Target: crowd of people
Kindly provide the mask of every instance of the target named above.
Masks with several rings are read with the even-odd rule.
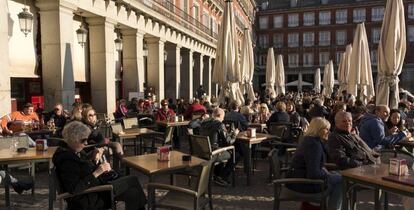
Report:
[[[201,89],[197,92],[198,97],[188,101],[181,99],[162,99],[159,104],[151,100],[134,98],[128,103],[123,99],[118,100],[114,116],[116,122],[131,116],[149,116],[155,121],[170,121],[178,115],[190,121],[189,126],[195,134],[209,136],[213,149],[231,145],[235,146],[235,160],[230,158],[233,154],[228,152],[220,158],[228,161],[215,168],[213,181],[222,186],[229,186],[229,175],[244,154],[236,138],[237,133],[247,130],[251,123],[266,124],[268,128],[273,124],[284,124],[300,131],[301,136],[289,135],[283,139],[297,144],[297,149],[293,156],[287,177],[318,179],[326,180],[329,197],[328,209],[340,209],[342,197],[340,172],[326,169],[325,163],[335,163],[337,171],[377,162],[382,149],[391,148],[400,141],[410,136],[414,125],[414,102],[409,100],[401,100],[397,109],[391,109],[385,105],[375,105],[374,100],[363,102],[345,91],[328,99],[314,92],[289,92],[274,98],[256,95],[256,100],[246,99],[244,105],[233,101],[219,105],[217,98],[209,98]],[[3,117],[1,122],[2,134],[9,135],[19,131],[19,123],[26,121],[36,121],[56,129],[55,135],[63,137],[64,141],[53,158],[60,178],[65,180],[64,189],[69,192],[77,192],[93,185],[104,184],[99,178],[103,173],[119,170],[119,162],[123,155],[122,145],[106,138],[99,128],[95,110],[90,104],[74,103],[71,112],[67,112],[61,104],[56,104],[53,110],[37,117],[32,104],[26,104],[22,111],[12,113]],[[120,188],[115,198],[127,201],[127,210],[131,205],[145,206],[145,197],[137,179],[130,177],[123,177],[119,182],[130,183],[127,188]],[[92,205],[107,206],[106,198],[96,194],[93,198],[79,198],[71,200],[71,205],[78,209],[88,209]],[[322,190],[316,186],[291,185],[287,186],[293,190],[305,193],[313,193]],[[102,146],[110,148],[113,152],[114,162],[113,167],[102,161]],[[114,181],[113,186],[124,186]],[[139,198],[134,200],[130,194]],[[96,145],[90,148],[86,145]]]

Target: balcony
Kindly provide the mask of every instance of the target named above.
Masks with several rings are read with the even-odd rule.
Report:
[[[217,33],[213,33],[212,29],[211,29],[204,25],[196,19],[189,14],[177,7],[172,3],[168,1],[164,0],[138,0],[149,8],[155,11],[169,19],[174,21],[188,29],[194,33],[216,44],[218,35]]]

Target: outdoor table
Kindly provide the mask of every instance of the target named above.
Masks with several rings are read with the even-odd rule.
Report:
[[[188,125],[190,121],[186,121],[188,120],[184,121],[179,121],[173,122],[161,121],[157,121],[156,124],[159,125],[166,127],[172,126],[175,127],[182,126],[186,126]]]
[[[247,184],[249,187],[250,183],[250,175],[252,171],[252,164],[251,155],[252,145],[261,143],[261,142],[275,138],[275,136],[267,134],[261,133],[256,133],[256,137],[250,137],[248,136],[246,131],[239,133],[236,138],[242,143],[244,160],[244,170],[247,176]]]
[[[414,187],[406,184],[401,184],[396,182],[384,180],[383,177],[385,176],[389,176],[388,167],[390,166],[387,164],[379,164],[375,166],[373,165],[367,165],[355,168],[345,170],[341,172],[342,177],[343,197],[342,210],[349,210],[350,208],[348,201],[347,194],[352,182],[354,184],[359,184],[374,188],[375,192],[374,202],[375,204],[375,209],[381,209],[380,192],[383,191],[389,192],[406,196],[414,197]],[[404,177],[414,181],[414,175],[412,169],[409,176]]]
[[[160,133],[153,130],[146,128],[134,128],[130,129],[123,130],[123,132],[121,133],[115,133],[113,134],[115,138],[118,138],[121,145],[123,145],[125,139],[129,139],[134,138],[134,154],[136,155],[137,153],[136,140],[139,140],[140,150],[140,154],[142,154],[142,150],[143,142],[141,137],[145,135],[149,135],[158,133]]]
[[[0,165],[4,165],[6,172],[8,169],[8,164],[24,163],[31,162],[29,163],[44,162],[48,162],[49,166],[49,210],[53,210],[53,203],[55,192],[54,184],[53,181],[53,177],[51,177],[51,170],[53,166],[52,159],[53,155],[58,147],[50,147],[45,151],[38,151],[34,148],[29,148],[25,153],[21,153],[13,152],[8,149],[4,149],[0,150]],[[5,182],[5,198],[6,206],[10,208],[10,188],[9,183]],[[31,173],[34,177],[34,166]],[[33,186],[32,192],[34,192],[34,188]]]
[[[405,146],[412,149],[414,148],[414,141],[413,137],[409,137],[407,138],[407,137],[402,140],[396,143],[396,144],[401,146]]]
[[[141,172],[149,177],[149,182],[153,182],[154,175],[166,173],[170,173],[191,168],[198,166],[206,162],[206,160],[202,159],[192,156],[190,161],[183,161],[182,157],[187,154],[177,151],[170,151],[170,160],[166,161],[159,161],[157,158],[157,153],[148,154],[144,155],[124,157],[123,161],[126,165],[126,173],[129,174],[130,172],[130,168],[134,169]]]

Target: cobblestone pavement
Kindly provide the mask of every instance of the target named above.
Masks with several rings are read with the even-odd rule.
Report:
[[[266,160],[258,160],[258,168],[252,176],[252,186],[246,186],[246,178],[243,174],[241,169],[237,169],[236,188],[231,187],[225,188],[217,186],[213,186],[213,204],[215,210],[268,210],[272,209],[273,202],[273,189],[272,185],[268,183],[267,179],[268,173],[268,166]],[[25,192],[21,195],[16,194],[12,189],[11,192],[12,209],[23,210],[34,210],[47,209],[48,201],[48,178],[46,170],[46,165],[40,165],[36,175],[36,189],[34,197],[29,192]],[[358,194],[358,204],[357,209],[365,210],[374,209],[373,202],[373,192],[368,191],[364,191]],[[389,210],[403,210],[401,198],[390,194],[390,201]],[[295,210],[299,209],[299,203],[295,202],[286,202],[281,205],[281,210]],[[5,209],[4,194],[4,188],[0,188],[0,209]],[[139,176],[141,183],[145,186],[148,181],[146,177],[132,170],[132,174]],[[187,179],[183,177],[177,177],[178,184],[185,184]],[[26,173],[25,171],[14,171],[13,173],[19,176]],[[124,209],[122,203],[119,203],[118,209]],[[167,181],[168,177],[162,177],[160,181]],[[57,205],[55,201],[55,210]]]

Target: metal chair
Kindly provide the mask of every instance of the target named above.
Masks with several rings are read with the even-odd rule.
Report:
[[[114,197],[113,186],[109,184],[105,185],[101,185],[93,187],[91,187],[79,193],[73,194],[67,192],[63,192],[63,190],[61,186],[61,183],[56,172],[56,168],[54,166],[51,170],[51,174],[53,179],[53,187],[56,189],[50,189],[51,193],[53,193],[53,197],[56,195],[56,200],[60,202],[60,204],[59,209],[64,210],[65,208],[65,203],[64,201],[73,197],[78,196],[79,196],[91,193],[97,193],[101,192],[110,191],[109,192],[111,196],[111,208],[112,210],[116,210],[116,202]],[[57,196],[55,193],[56,190],[57,194]]]
[[[228,161],[227,160],[220,158],[227,152],[232,152],[229,154],[233,155],[229,158],[232,158],[234,163],[235,161],[235,147],[233,146],[222,147],[215,150],[212,150],[210,140],[208,136],[194,135],[189,135],[190,139],[190,144],[189,142],[190,150],[190,154],[206,160],[213,160],[214,165],[221,163]],[[234,188],[235,184],[235,172],[233,168],[232,177],[232,185]]]
[[[306,202],[319,203],[322,210],[326,210],[326,201],[327,193],[324,180],[311,179],[301,178],[283,178],[283,173],[289,169],[281,167],[281,162],[279,158],[277,149],[273,149],[269,154],[268,158],[272,166],[272,175],[274,187],[274,210],[278,210],[279,208],[280,202],[287,201],[293,201]],[[291,190],[286,186],[290,184],[316,184],[321,186],[321,193],[302,193]]]
[[[155,183],[148,183],[148,203],[149,209],[154,209],[157,207],[172,209],[185,209],[192,210],[205,209],[206,204],[209,204],[211,210],[213,209],[211,203],[211,197],[207,195],[210,184],[210,174],[212,166],[212,161],[209,161],[203,164],[198,177],[199,177],[197,185],[194,189],[190,189],[167,184]],[[169,191],[165,195],[158,199],[156,199],[155,193],[157,189]]]
[[[150,145],[151,146],[147,147],[144,146],[145,151],[149,148],[151,152],[152,153],[156,152],[156,148],[160,146],[168,145],[168,144],[172,145],[173,141],[173,135],[175,127],[171,126],[168,126],[165,131],[164,133],[160,132],[155,132],[148,134],[142,135],[141,137],[145,143],[145,140],[150,140]]]

